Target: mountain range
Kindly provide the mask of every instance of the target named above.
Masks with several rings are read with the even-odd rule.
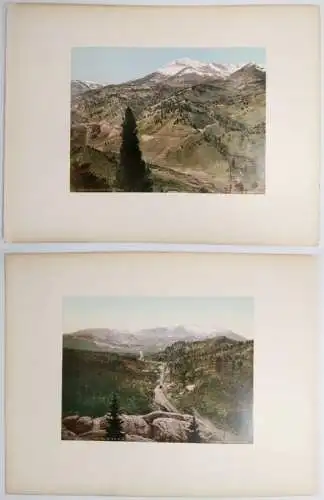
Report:
[[[245,341],[245,338],[229,330],[221,330],[201,331],[180,325],[172,327],[158,327],[146,329],[142,329],[134,332],[122,331],[115,329],[87,329],[63,335],[63,347],[74,349],[123,353],[150,353],[159,352],[169,346],[178,342],[191,342],[214,338],[220,342],[225,340],[229,342]]]
[[[265,67],[253,63],[239,64],[225,64],[212,62],[210,63],[205,63],[187,58],[182,58],[171,62],[165,66],[149,74],[139,78],[125,82],[119,84],[126,84],[137,85],[143,83],[151,83],[155,84],[159,83],[178,84],[183,85],[183,83],[190,84],[191,80],[195,83],[209,79],[225,79],[240,69],[256,68],[260,71],[265,72]],[[110,83],[98,83],[89,81],[71,80],[71,92],[72,98],[80,95],[84,92],[91,90],[99,89],[108,86]]]
[[[131,107],[137,120],[139,140],[144,159],[151,168],[155,191],[202,192],[224,193],[229,192],[265,193],[265,133],[266,73],[264,68],[253,63],[239,65],[198,62],[186,58],[177,60],[140,78],[118,84],[71,81],[71,191],[115,191],[114,181],[118,164],[121,141],[121,128],[126,107]]]

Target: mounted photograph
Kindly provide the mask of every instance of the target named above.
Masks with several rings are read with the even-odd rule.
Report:
[[[63,300],[63,330],[61,439],[66,440],[190,443],[253,444],[253,396],[254,322],[253,299],[248,297],[203,298],[187,297],[70,297]]]
[[[265,49],[257,47],[187,48],[161,48],[77,47],[72,49],[71,58],[70,185],[70,192],[204,193],[225,194],[265,194],[266,82]]]

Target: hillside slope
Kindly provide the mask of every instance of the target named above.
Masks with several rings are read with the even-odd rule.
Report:
[[[184,411],[194,408],[201,414],[208,418],[217,425],[224,425],[229,429],[245,433],[252,420],[253,384],[253,341],[231,341],[225,337],[221,339],[209,339],[199,342],[188,343],[184,342],[179,342],[167,347],[163,353],[157,355],[158,359],[165,362],[167,367],[166,378],[169,397],[177,407]]]
[[[98,417],[105,414],[108,410],[112,393],[117,392],[124,410],[128,413],[134,413],[149,412],[152,408],[152,394],[156,383],[157,369],[154,365],[139,360],[137,356],[128,354],[117,354],[106,352],[96,352],[88,350],[83,350],[63,348],[62,375],[62,415],[66,415],[76,413]]]
[[[141,149],[146,162],[151,165],[155,191],[204,192],[227,192],[231,183],[236,192],[264,192],[265,144],[266,73],[255,65],[245,65],[226,77],[187,73],[184,81],[180,73],[157,77],[157,73],[138,80],[117,85],[110,85],[84,92],[73,100],[71,110],[71,190],[116,191],[113,180],[119,160],[119,150],[121,143],[121,125],[126,107],[130,106],[136,116]],[[87,177],[76,179],[79,170],[90,173],[89,186]],[[93,155],[94,150],[98,152],[97,156]]]

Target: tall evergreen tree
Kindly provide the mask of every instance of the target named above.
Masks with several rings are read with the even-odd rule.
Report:
[[[198,425],[196,419],[194,415],[193,414],[192,420],[189,427],[188,432],[188,442],[194,443],[198,443],[201,442],[201,437],[200,437]]]
[[[122,142],[120,150],[120,164],[116,176],[117,187],[123,191],[130,192],[148,192],[153,191],[153,184],[149,167],[144,162],[140,148],[137,133],[137,124],[133,113],[130,107],[127,107],[124,120],[122,127]]]
[[[120,441],[125,440],[125,434],[122,429],[122,422],[120,416],[120,411],[118,399],[116,394],[114,393],[112,397],[110,412],[110,415],[108,419],[107,435],[106,439],[109,441]]]

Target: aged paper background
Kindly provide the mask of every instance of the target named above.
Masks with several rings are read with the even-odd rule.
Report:
[[[5,235],[6,241],[119,241],[212,243],[231,244],[316,245],[318,238],[319,167],[320,157],[320,51],[319,8],[314,6],[154,7],[31,5],[9,6],[6,96]],[[267,52],[267,98],[266,195],[137,194],[69,193],[70,58],[70,49],[75,46],[211,46],[263,46]]]
[[[165,254],[76,254],[72,255],[15,255],[6,257],[6,485],[8,493],[51,494],[92,494],[136,496],[259,496],[310,495],[315,493],[317,462],[317,294],[317,261],[314,257],[301,256]],[[62,305],[63,297],[77,295],[158,296],[253,296],[255,300],[255,350],[254,445],[187,445],[148,443],[115,443],[60,440]]]

